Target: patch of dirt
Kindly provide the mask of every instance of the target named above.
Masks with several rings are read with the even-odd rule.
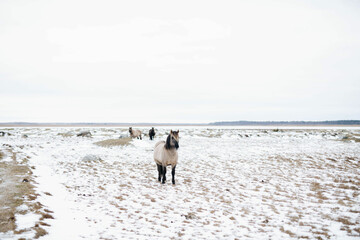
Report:
[[[46,230],[40,227],[37,222],[33,227],[26,229],[17,229],[16,222],[16,215],[23,215],[32,212],[40,215],[43,206],[38,202],[36,200],[38,195],[35,191],[34,178],[31,170],[27,163],[28,159],[23,159],[20,164],[17,160],[17,154],[12,151],[12,148],[10,148],[7,155],[11,156],[11,161],[1,161],[5,154],[0,151],[0,225],[0,232],[6,233],[11,231],[15,234],[20,234],[29,231],[35,231],[35,239],[36,239],[47,234]],[[22,210],[18,208],[20,206],[26,206],[26,210]]]
[[[359,134],[352,134],[354,135],[350,134],[345,135],[344,137],[342,137],[341,141],[349,142],[353,141],[356,142],[360,142]]]
[[[194,213],[190,212],[187,214],[181,216],[183,216],[187,219],[185,220],[197,219],[197,217]]]
[[[129,145],[131,140],[133,140],[130,138],[123,138],[119,139],[110,139],[97,142],[93,143],[96,145],[104,147],[122,146]]]

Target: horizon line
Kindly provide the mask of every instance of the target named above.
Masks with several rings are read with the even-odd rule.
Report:
[[[4,122],[0,122],[0,126],[38,126],[42,125],[57,126],[67,126],[71,125],[80,126],[129,126],[133,125],[138,126],[148,126],[152,125],[157,126],[217,126],[227,125],[225,126],[238,125],[309,125],[313,124],[318,125],[360,125],[360,120],[324,120],[308,121],[304,120],[286,121],[278,121],[268,120],[264,121],[250,120],[238,120],[234,121],[223,121],[196,123],[197,122],[190,123],[158,122],[30,122],[22,121]]]

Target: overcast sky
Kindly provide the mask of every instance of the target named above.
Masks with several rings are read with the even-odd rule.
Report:
[[[360,1],[264,1],[147,1],[95,1],[53,0],[34,1],[0,0],[0,122],[16,121],[47,122],[206,122],[225,120],[315,120],[360,119]]]

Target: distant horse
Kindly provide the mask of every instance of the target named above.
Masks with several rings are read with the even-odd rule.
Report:
[[[0,131],[0,136],[5,136],[6,135],[10,136],[13,135],[8,132],[6,132]]]
[[[155,131],[153,126],[149,131],[150,140],[153,140],[155,135]]]
[[[141,134],[142,134],[140,130],[133,130],[132,127],[129,127],[129,131],[131,139],[132,138],[136,138],[142,140],[142,138]]]
[[[90,131],[83,131],[79,133],[76,135],[79,137],[91,137],[92,135]]]
[[[169,165],[173,166],[172,167],[172,183],[175,184],[175,169],[177,164],[178,158],[178,153],[177,151],[179,147],[179,130],[173,132],[171,129],[170,133],[167,138],[166,143],[165,141],[161,141],[157,143],[156,143],[154,151],[154,161],[156,162],[158,171],[158,181],[162,181],[163,185],[165,183],[166,179],[166,167]]]

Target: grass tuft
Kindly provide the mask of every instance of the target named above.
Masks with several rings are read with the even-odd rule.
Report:
[[[122,138],[120,139],[110,139],[97,142],[93,143],[96,145],[103,147],[107,147],[120,146],[124,146],[130,144],[131,138]]]

